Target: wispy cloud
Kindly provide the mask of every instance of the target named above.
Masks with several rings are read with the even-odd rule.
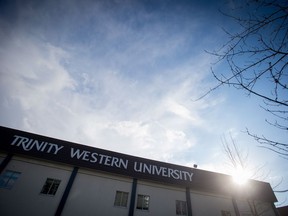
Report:
[[[70,53],[58,47],[45,43],[38,43],[28,38],[19,37],[13,39],[2,49],[5,54],[1,55],[1,100],[5,102],[1,106],[2,111],[1,124],[12,127],[91,145],[112,150],[166,161],[170,161],[174,155],[193,147],[196,143],[191,142],[191,135],[187,135],[187,129],[191,125],[201,124],[201,119],[197,112],[197,108],[190,100],[192,92],[197,90],[190,87],[191,83],[196,87],[202,76],[196,75],[190,75],[189,69],[184,67],[168,71],[162,75],[160,74],[151,75],[150,82],[144,82],[125,76],[118,71],[102,71],[94,74],[91,72],[82,74],[82,79],[77,79],[65,66],[66,62],[72,61]],[[18,119],[13,120],[13,115],[21,114]],[[178,74],[176,78],[171,74]]]
[[[259,119],[263,119],[263,113],[255,111],[258,103],[253,100],[253,107],[248,100],[232,90],[216,92],[199,101],[194,100],[211,87],[210,64],[214,59],[203,50],[212,50],[224,41],[220,20],[225,21],[217,15],[218,1],[141,1],[128,0],[122,1],[66,0],[54,1],[0,1],[0,125],[20,129],[66,140],[138,156],[190,166],[198,164],[199,168],[224,172],[221,136],[230,132],[236,137],[237,141],[257,153],[253,155],[253,161],[269,160],[269,167],[282,176],[287,177],[286,167],[279,165],[279,158],[267,156],[268,152],[260,151],[242,131],[250,124],[262,133],[278,136],[277,132],[264,127]],[[213,69],[222,70],[221,66]]]
[[[214,40],[212,36],[199,32],[206,15],[193,7],[184,5],[171,6],[161,3],[157,11],[141,2],[136,2],[132,4],[108,3],[90,1],[85,4],[62,2],[56,5],[54,1],[37,4],[30,0],[27,4],[19,3],[13,12],[16,18],[2,16],[1,25],[3,26],[0,58],[1,70],[0,92],[1,106],[1,124],[50,136],[140,156],[172,162],[188,164],[193,160],[189,156],[195,146],[199,145],[199,136],[193,129],[208,131],[211,126],[202,112],[224,101],[218,98],[193,102],[192,98],[197,98],[205,86],[202,81],[209,72],[210,57],[204,53],[204,47]]]

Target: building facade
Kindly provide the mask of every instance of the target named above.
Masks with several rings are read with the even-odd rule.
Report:
[[[277,200],[269,184],[264,182],[251,180],[243,187],[236,186],[228,175],[221,174],[188,167],[155,161],[73,143],[9,128],[0,127],[1,140],[0,147],[0,216],[17,215],[60,215],[67,216],[80,215],[87,216],[91,215],[106,216],[176,216],[180,215],[195,216],[244,216],[255,215],[274,216],[278,215],[274,205]]]

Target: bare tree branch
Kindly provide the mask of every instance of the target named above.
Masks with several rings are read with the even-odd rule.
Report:
[[[248,0],[240,3],[240,7],[235,7],[233,11],[226,12],[219,10],[223,15],[235,22],[237,28],[237,32],[225,29],[224,30],[229,39],[216,51],[205,51],[217,57],[215,64],[222,64],[226,66],[226,70],[216,71],[211,67],[212,74],[218,83],[204,94],[198,100],[204,97],[223,86],[231,86],[242,91],[249,96],[254,96],[263,100],[261,106],[268,114],[270,118],[265,118],[265,122],[269,125],[281,130],[282,136],[286,136],[288,141],[288,1],[280,0],[264,0],[260,1]],[[264,136],[252,133],[247,130],[247,134],[254,138],[261,146],[274,152],[284,158],[288,160],[288,143],[279,142],[277,136],[270,140]],[[227,155],[231,150],[227,149]]]
[[[224,153],[228,160],[227,163],[230,166],[228,167],[239,171],[240,167],[243,175],[246,171],[250,175],[245,177],[254,179],[263,180],[268,177],[269,173],[269,172],[264,175],[263,176],[265,166],[264,165],[260,166],[256,166],[252,165],[249,161],[249,156],[248,152],[241,149],[239,147],[233,138],[231,134],[230,134],[230,138],[228,142],[225,136],[224,136],[222,141],[223,145],[223,149]],[[246,200],[248,204],[250,209],[249,214],[256,216],[266,215],[265,214],[268,210],[269,212],[269,207],[265,206],[260,202],[256,200],[250,199]],[[275,188],[279,187],[282,183],[283,178],[278,184],[273,187],[274,192],[281,193],[287,192],[288,190],[284,189],[285,190],[275,190]],[[263,174],[259,176],[259,173]]]

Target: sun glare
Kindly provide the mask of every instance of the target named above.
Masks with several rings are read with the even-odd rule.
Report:
[[[248,178],[248,175],[246,171],[240,168],[236,169],[235,170],[232,176],[233,176],[233,181],[239,185],[243,185],[247,182]]]

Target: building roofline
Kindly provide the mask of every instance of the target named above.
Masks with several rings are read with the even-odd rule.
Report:
[[[36,158],[63,163],[76,167],[82,167],[134,178],[159,182],[166,184],[172,184],[181,187],[188,187],[194,190],[198,190],[232,196],[272,202],[276,202],[277,200],[269,183],[262,182],[254,180],[249,180],[245,187],[238,188],[233,182],[231,176],[219,173],[163,162],[129,155],[102,149],[75,143],[53,138],[32,133],[0,126],[0,133],[1,137],[0,150],[8,153],[31,156]]]

